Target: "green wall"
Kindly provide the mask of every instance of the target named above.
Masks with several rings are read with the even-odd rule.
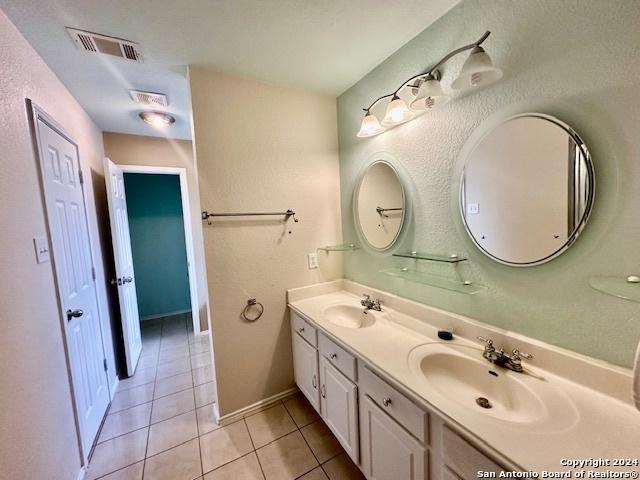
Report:
[[[640,304],[611,297],[589,288],[588,279],[595,275],[625,276],[640,272],[640,32],[640,2],[632,0],[543,0],[464,0],[340,96],[338,106],[343,232],[345,242],[357,240],[352,213],[352,193],[359,170],[379,152],[391,154],[408,179],[413,200],[412,223],[398,250],[467,254],[471,260],[457,267],[436,264],[420,265],[423,269],[449,276],[459,275],[489,287],[479,295],[465,295],[383,276],[378,270],[390,266],[411,266],[410,261],[362,250],[344,254],[345,276],[354,280],[607,361],[629,367],[640,336]],[[573,126],[584,138],[595,162],[596,184],[595,207],[587,227],[574,246],[549,264],[527,268],[507,267],[491,260],[474,247],[461,224],[457,201],[463,151],[484,131],[508,116],[523,112],[541,112],[553,115]],[[440,110],[429,113],[371,139],[356,138],[364,107],[414,74],[425,70],[447,52],[477,39],[487,29],[493,33],[484,45],[496,64],[504,70],[503,80],[480,91],[458,96]],[[463,53],[443,68],[443,85],[449,86],[467,56]]]
[[[139,312],[141,318],[191,309],[183,217],[179,179],[178,175],[135,174],[125,173],[125,187],[134,265]]]

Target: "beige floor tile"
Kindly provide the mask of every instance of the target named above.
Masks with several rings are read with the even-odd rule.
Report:
[[[110,439],[141,428],[148,426],[150,421],[152,402],[143,404],[108,415],[104,423],[99,439],[100,443]]]
[[[200,368],[212,364],[212,358],[211,353],[207,351],[207,352],[195,354],[196,355],[191,355],[191,363],[193,368]]]
[[[327,477],[321,467],[319,467],[306,474],[299,478],[298,480],[327,480]]]
[[[148,428],[144,428],[107,441],[97,445],[94,451],[89,467],[86,478],[88,480],[92,480],[125,467],[131,465],[144,459],[147,440]]]
[[[181,444],[198,436],[197,425],[195,411],[191,411],[152,425],[149,430],[149,437],[147,449],[147,456],[151,456]]]
[[[199,434],[200,435],[210,432],[222,427],[216,423],[214,415],[214,411],[213,404],[209,404],[199,408],[196,411]]]
[[[193,387],[193,380],[190,372],[186,372],[184,373],[157,380],[155,384],[154,398],[158,398],[182,391]]]
[[[364,480],[365,478],[359,469],[348,456],[345,452],[323,464],[323,468],[329,479],[330,480]]]
[[[284,401],[285,406],[291,415],[297,426],[300,428],[313,422],[319,419],[320,417],[302,393],[298,393],[298,394]]]
[[[149,355],[142,355],[138,362],[137,368],[141,369],[154,368],[157,366],[158,361],[158,357],[157,353]]]
[[[156,379],[161,379],[183,373],[191,371],[191,366],[190,361],[188,357],[184,357],[162,364],[157,367],[157,372]]]
[[[195,409],[193,389],[189,389],[154,400],[152,410],[151,423],[156,423],[169,418]]]
[[[143,368],[138,367],[134,375],[128,378],[119,381],[118,386],[118,391],[120,391],[153,382],[155,381],[156,372],[156,368],[154,365],[153,367]]]
[[[264,477],[256,456],[255,452],[252,452],[209,473],[204,476],[204,480],[264,480]]]
[[[191,355],[193,355],[205,353],[209,353],[210,351],[210,346],[207,338],[207,342],[205,343],[197,342],[199,343],[190,343],[190,349]]]
[[[292,480],[313,469],[318,463],[298,430],[257,450],[257,454],[264,473],[267,480]]]
[[[250,433],[256,449],[261,447],[274,440],[296,430],[296,426],[284,407],[280,402],[274,407],[268,409],[250,416],[245,419]]]
[[[198,441],[197,438],[159,454],[146,459],[144,475],[144,480],[193,480],[199,478],[202,474]]]
[[[112,473],[100,478],[100,480],[141,480],[143,472],[144,466],[144,460],[137,463]]]
[[[138,405],[152,401],[154,387],[153,383],[151,383],[118,392],[115,394],[110,408],[109,413],[113,413]]]
[[[200,407],[215,402],[215,384],[212,382],[199,385],[194,388],[195,397],[195,401],[196,407]]]
[[[245,422],[241,420],[201,436],[200,441],[203,469],[205,473],[215,469],[244,455],[252,451],[253,447]]]
[[[301,432],[319,462],[322,463],[337,455],[342,451],[342,447],[336,438],[322,420],[319,420],[301,429]]]
[[[194,382],[196,386],[201,384],[210,382],[214,380],[213,365],[208,365],[200,368],[193,369],[192,374]]]

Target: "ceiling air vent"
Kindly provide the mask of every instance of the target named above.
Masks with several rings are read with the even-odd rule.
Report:
[[[137,44],[133,42],[119,38],[107,36],[95,33],[67,27],[66,29],[76,45],[81,50],[92,53],[99,53],[106,54],[138,62],[142,62],[143,60]]]
[[[133,90],[129,91],[131,97],[135,102],[146,106],[157,107],[168,107],[168,100],[166,95],[164,94],[145,91]]]

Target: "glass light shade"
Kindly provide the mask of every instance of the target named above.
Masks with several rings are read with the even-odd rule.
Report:
[[[396,96],[394,96],[387,107],[384,119],[382,121],[382,125],[386,127],[388,126],[392,126],[407,122],[413,118],[414,114],[407,106],[403,100]]]
[[[374,136],[378,134],[384,132],[385,128],[381,126],[376,116],[368,112],[365,116],[362,121],[360,129],[356,136],[361,138]]]
[[[155,128],[165,128],[171,126],[175,122],[175,118],[167,113],[154,111],[144,111],[139,113],[140,118],[145,122]]]
[[[451,99],[444,92],[439,81],[435,79],[431,78],[422,83],[419,88],[417,96],[410,104],[410,108],[415,111],[424,111],[433,109],[446,103]]]
[[[452,86],[455,90],[463,90],[487,85],[498,81],[502,76],[502,70],[494,66],[489,56],[482,47],[475,47],[472,51],[469,57],[465,62],[459,76],[453,81]]]

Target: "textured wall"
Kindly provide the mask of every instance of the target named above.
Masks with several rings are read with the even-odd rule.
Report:
[[[129,222],[136,283],[136,291],[140,317],[155,317],[191,309],[184,225],[179,178],[177,175],[166,175],[125,173],[124,178],[127,200],[127,210]]]
[[[640,73],[640,3],[632,0],[600,1],[511,1],[465,0],[397,52],[338,98],[343,234],[345,241],[355,240],[350,198],[358,171],[373,153],[383,151],[393,155],[411,179],[415,213],[412,227],[400,248],[439,253],[455,252],[469,255],[470,261],[458,268],[464,277],[489,286],[487,293],[468,296],[385,277],[377,271],[389,265],[407,265],[409,261],[357,251],[345,257],[345,274],[348,278],[471,317],[620,365],[629,366],[640,335],[640,305],[610,297],[591,289],[587,282],[592,275],[626,275],[640,271],[640,225],[637,208],[640,203],[640,136],[640,99],[638,92]],[[513,114],[527,111],[542,112],[556,116],[573,126],[584,138],[593,155],[597,182],[595,208],[586,229],[575,245],[556,260],[542,266],[526,268],[507,267],[488,259],[475,248],[462,227],[457,202],[462,153],[486,128]],[[363,107],[417,72],[424,71],[446,52],[477,39],[487,29],[494,32],[486,43],[487,51],[506,74],[500,82],[480,91],[456,98],[441,109],[371,139],[356,139]],[[458,72],[466,54],[445,66],[443,83],[448,85]],[[452,266],[427,264],[421,268],[451,276],[455,274]]]
[[[282,218],[215,219],[213,226],[204,225],[204,238],[220,413],[224,415],[280,392],[293,386],[292,355],[289,321],[286,309],[286,289],[338,278],[343,274],[340,255],[321,256],[319,270],[307,270],[306,254],[321,246],[340,242],[339,174],[335,99],[192,67],[190,74],[195,142],[202,209],[219,212],[295,210],[300,222],[283,224]],[[249,297],[256,297],[265,307],[264,315],[254,324],[241,320],[240,314]]]
[[[110,254],[104,248],[107,229],[102,217],[97,223],[96,211],[104,211],[103,149],[101,132],[55,76],[4,15],[0,12],[0,144],[2,171],[0,178],[0,300],[0,316],[2,327],[0,338],[0,364],[3,372],[0,381],[0,478],[75,479],[80,469],[80,459],[63,341],[62,318],[58,306],[52,263],[36,264],[32,237],[47,235],[39,178],[39,171],[29,127],[25,98],[30,98],[59,122],[79,145],[80,159],[86,179],[85,186],[90,235],[93,245],[98,294],[110,380],[114,381],[115,369],[111,343],[110,318],[106,310],[107,300],[104,265]]]
[[[202,331],[208,330],[208,306],[206,277],[202,236],[202,228],[200,216],[200,197],[198,189],[198,180],[191,141],[123,134],[105,132],[103,136],[105,153],[114,163],[122,165],[131,165],[185,168],[189,193],[189,201],[191,213],[191,226],[194,243],[194,259],[198,292],[200,327]]]

